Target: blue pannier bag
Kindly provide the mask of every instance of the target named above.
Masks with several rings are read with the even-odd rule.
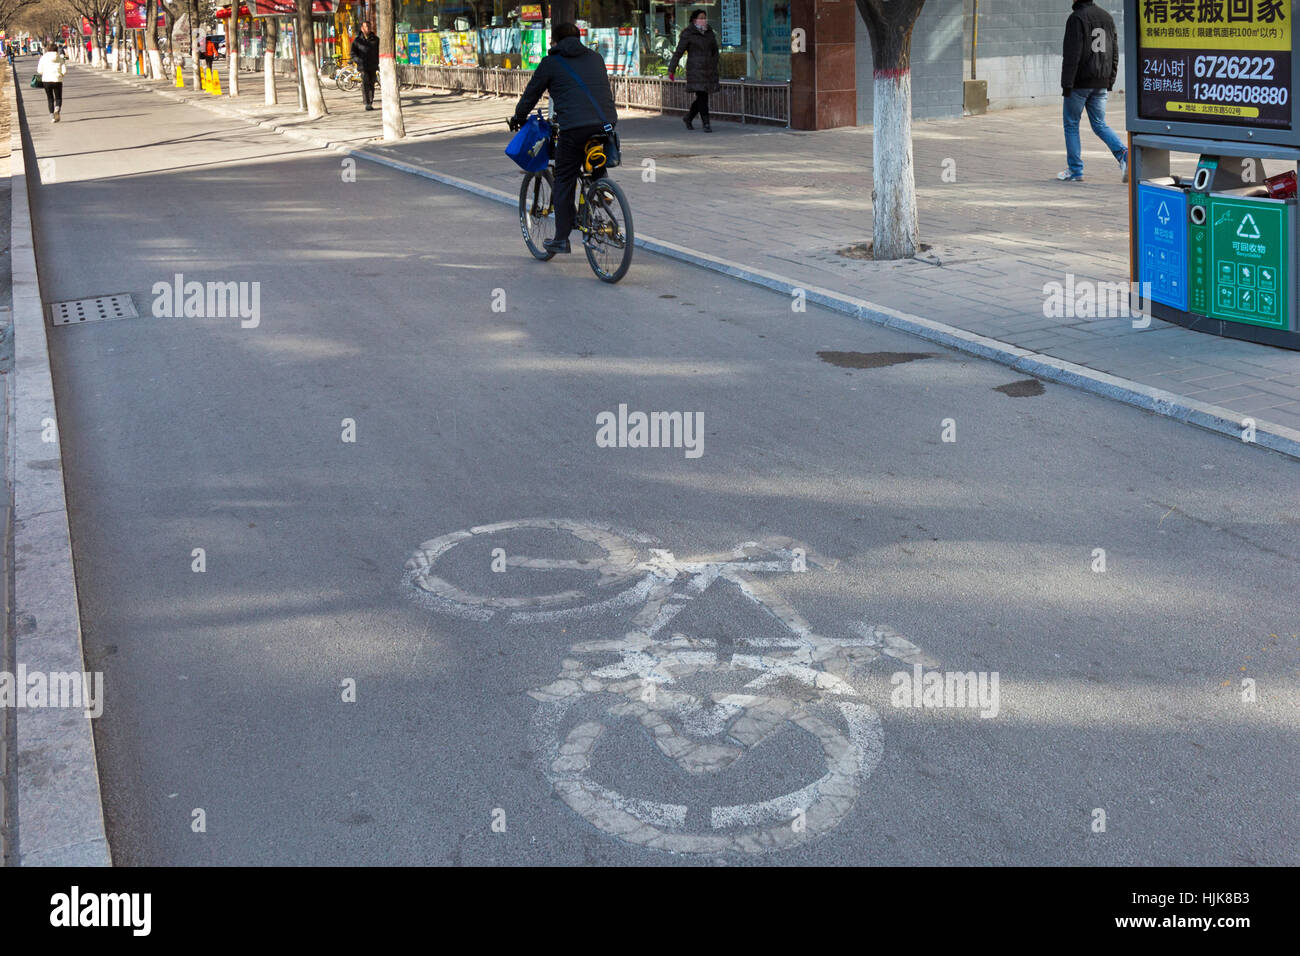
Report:
[[[550,146],[551,124],[544,119],[539,111],[529,117],[512,139],[505,150],[505,154],[526,172],[538,172],[547,168],[550,160]]]

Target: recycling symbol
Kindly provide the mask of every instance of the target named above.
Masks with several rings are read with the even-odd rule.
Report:
[[[1261,234],[1258,229],[1252,214],[1246,213],[1236,233],[1239,237],[1249,239],[1256,239],[1261,238]]]

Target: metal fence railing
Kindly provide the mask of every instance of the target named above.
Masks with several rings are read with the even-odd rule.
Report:
[[[788,126],[790,115],[790,85],[785,82],[763,82],[744,80],[723,80],[720,92],[711,98],[710,111],[713,117],[735,119],[742,123],[755,122]],[[403,82],[439,89],[513,97],[521,95],[531,76],[530,72],[522,70],[478,67],[426,66],[398,64],[399,74]],[[661,113],[687,113],[693,97],[684,84],[653,76],[611,76],[611,87],[617,105],[624,108],[649,110]]]

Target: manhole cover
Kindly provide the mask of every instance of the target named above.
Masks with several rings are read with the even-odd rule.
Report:
[[[77,324],[88,322],[139,317],[131,296],[125,293],[54,303],[50,306],[53,325],[58,326]]]

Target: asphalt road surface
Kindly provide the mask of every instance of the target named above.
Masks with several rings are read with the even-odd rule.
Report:
[[[696,269],[642,252],[620,286],[596,282],[580,253],[543,264],[529,259],[509,208],[362,161],[348,183],[342,159],[72,68],[60,125],[47,123],[43,91],[21,89],[43,180],[32,197],[45,301],[129,292],[141,316],[50,329],[88,666],[105,672],[107,705],[95,727],[110,842],[118,864],[754,864],[1300,864],[1297,464],[1283,457],[1056,385],[1020,384],[1017,373]],[[623,407],[703,424],[669,447],[621,447],[598,444],[598,415]],[[156,317],[188,282],[245,283],[246,316]]]

